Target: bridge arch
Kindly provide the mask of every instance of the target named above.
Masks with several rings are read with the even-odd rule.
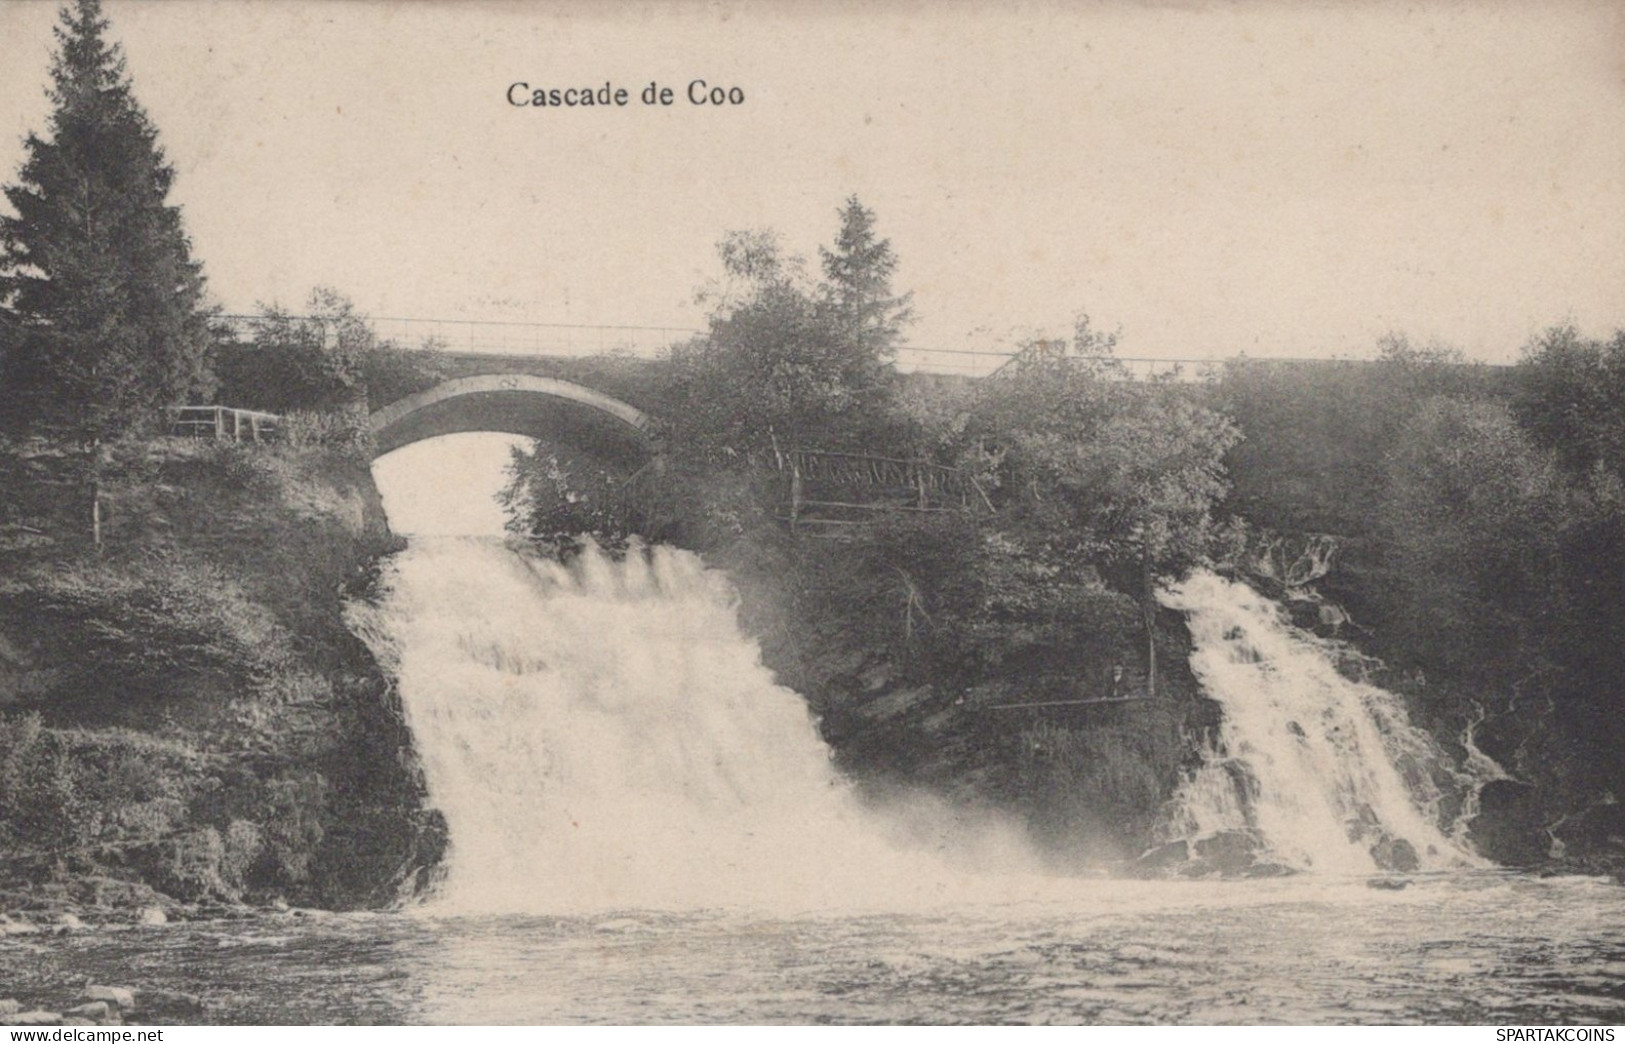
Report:
[[[460,432],[494,431],[562,442],[612,464],[636,469],[653,455],[650,419],[635,407],[581,385],[554,378],[509,373],[468,376],[449,380],[373,412],[371,422],[379,456],[423,439]]]

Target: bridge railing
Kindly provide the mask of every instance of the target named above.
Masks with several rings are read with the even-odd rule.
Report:
[[[669,326],[572,324],[494,320],[381,316],[365,318],[379,338],[412,349],[431,343],[455,354],[502,356],[551,356],[574,357],[617,354],[653,359],[669,349],[704,333],[701,329]],[[928,345],[902,345],[896,352],[896,366],[902,371],[972,379],[1013,374],[1040,360],[1093,369],[1105,380],[1203,381],[1229,363],[1244,361],[1267,363],[1360,363],[1374,360],[1270,357],[1248,360],[1245,356],[1214,358],[1088,354],[1071,355],[1066,339],[1040,339],[1016,348],[1002,346],[959,348]],[[216,317],[216,325],[227,335],[243,342],[252,338],[254,324],[267,318],[257,314],[225,314]],[[322,326],[325,317],[289,314],[285,319]]]
[[[432,345],[453,353],[526,356],[531,355],[582,356],[615,353],[652,357],[696,335],[700,331],[680,327],[596,325],[381,316],[364,318],[378,338],[408,349]],[[253,314],[224,314],[216,317],[216,326],[239,341],[252,340],[254,325],[267,317]],[[326,317],[288,314],[287,320],[324,327]]]

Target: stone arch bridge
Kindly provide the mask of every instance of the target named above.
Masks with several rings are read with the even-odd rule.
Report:
[[[421,392],[406,397],[371,414],[378,456],[418,441],[452,433],[478,431],[500,432],[565,443],[610,464],[634,471],[655,456],[650,417],[624,401],[566,379],[519,372],[456,376]]]

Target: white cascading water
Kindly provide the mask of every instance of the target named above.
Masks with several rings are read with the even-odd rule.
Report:
[[[1223,717],[1215,746],[1176,796],[1170,836],[1195,840],[1231,831],[1248,831],[1263,841],[1266,858],[1299,870],[1359,874],[1383,869],[1372,848],[1403,841],[1413,849],[1423,870],[1482,865],[1481,861],[1440,822],[1441,793],[1433,771],[1451,776],[1464,794],[1495,774],[1476,764],[1453,770],[1430,738],[1411,724],[1399,696],[1343,676],[1336,667],[1340,646],[1292,626],[1279,605],[1248,587],[1204,570],[1161,592],[1161,603],[1184,612],[1193,642],[1191,666],[1207,695],[1222,705]]]
[[[480,537],[418,537],[391,564],[381,605],[352,607],[352,625],[392,669],[423,766],[431,801],[447,819],[451,848],[448,870],[431,906],[442,912],[561,912],[626,908],[764,907],[848,908],[867,899],[893,907],[962,894],[966,878],[925,853],[901,852],[838,775],[801,697],[777,685],[737,626],[734,595],[726,580],[690,553],[663,547],[628,552],[622,560],[589,550],[565,565]],[[1019,846],[1009,846],[1001,871],[1022,869]]]

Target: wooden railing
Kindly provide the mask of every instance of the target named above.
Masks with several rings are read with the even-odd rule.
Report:
[[[281,417],[276,414],[215,405],[175,407],[170,410],[172,434],[191,437],[236,441],[268,441],[278,433]]]
[[[809,527],[814,531],[825,532],[872,523],[879,515],[895,512],[925,513],[991,511],[989,500],[970,475],[958,469],[921,461],[843,452],[807,450],[795,450],[777,453],[778,469],[788,480],[786,515],[780,516],[794,528]]]

